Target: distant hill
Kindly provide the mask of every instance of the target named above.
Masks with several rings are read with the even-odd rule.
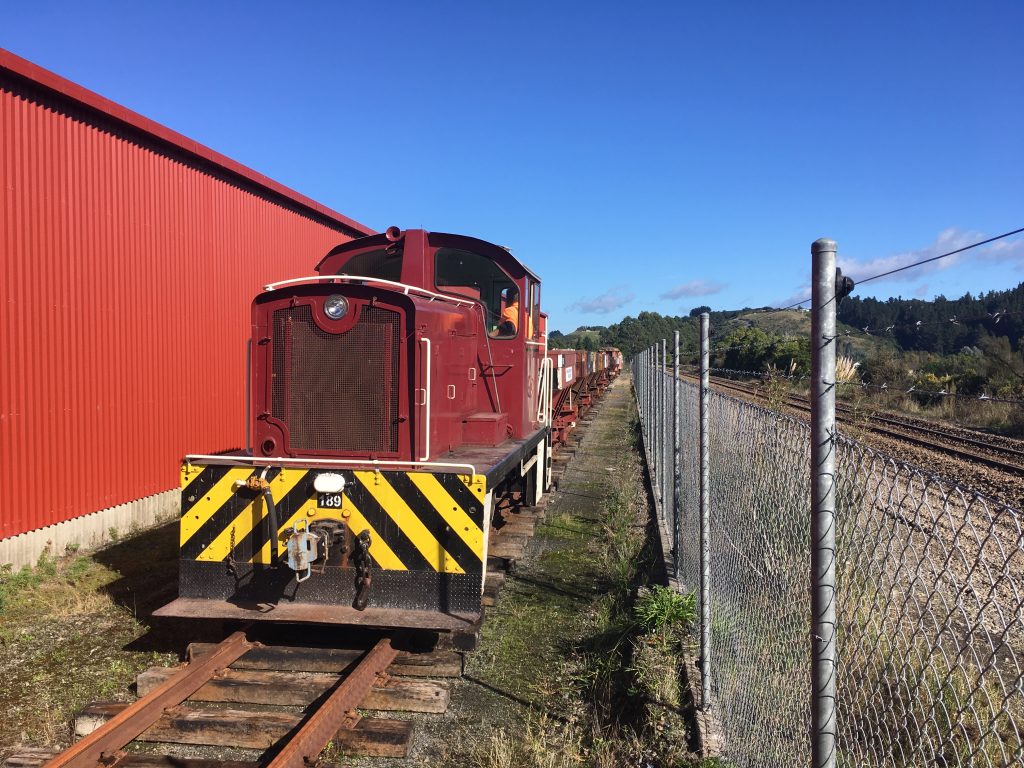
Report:
[[[600,330],[600,345],[616,346],[629,356],[666,338],[671,346],[675,329],[680,331],[681,356],[695,357],[699,348],[699,317],[665,316],[651,312],[642,312],[635,318],[631,316]],[[726,338],[743,329],[758,329],[774,339],[808,339],[810,331],[810,313],[805,311],[743,308],[739,310],[711,312],[709,320],[712,349],[723,346]],[[858,358],[882,347],[896,347],[890,340],[856,333],[854,328],[840,324],[840,331],[850,331],[851,335],[842,340],[840,350],[844,354]],[[575,332],[563,338],[575,338]]]
[[[556,348],[571,349],[582,349],[597,350],[601,345],[601,334],[607,330],[604,326],[584,326],[566,334],[556,330],[549,332],[549,346]]]
[[[840,353],[859,360],[879,352],[918,351],[947,355],[980,344],[990,337],[1006,337],[1015,349],[1024,337],[1024,282],[1015,288],[951,300],[941,296],[932,301],[896,298],[883,301],[853,295],[843,300],[839,306]],[[692,358],[698,350],[699,319],[695,317],[662,315],[654,312],[641,312],[636,317],[628,316],[610,326],[583,326],[567,334],[551,331],[551,345],[572,348],[596,348],[604,345],[617,346],[628,357],[664,339],[671,341],[673,332],[679,329],[682,353]],[[810,313],[799,309],[781,310],[765,307],[710,312],[711,347],[722,346],[726,338],[746,329],[758,329],[777,341],[809,339]]]

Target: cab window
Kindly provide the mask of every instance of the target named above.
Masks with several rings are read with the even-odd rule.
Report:
[[[532,339],[537,338],[540,334],[540,283],[531,280],[529,283],[530,295],[530,301],[528,306],[527,329],[528,337]]]
[[[455,248],[441,247],[435,253],[435,286],[440,291],[480,302],[484,308],[487,331],[492,338],[512,338],[517,335],[521,315],[519,291],[515,283],[492,259],[473,252]]]
[[[376,278],[400,283],[403,252],[401,244],[395,244],[386,248],[376,249],[355,254],[340,267],[337,274],[343,274]]]

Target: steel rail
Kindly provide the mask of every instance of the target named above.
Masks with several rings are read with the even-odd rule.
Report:
[[[342,679],[324,702],[289,740],[266,768],[307,768],[315,763],[322,750],[348,722],[355,724],[350,714],[369,692],[378,678],[396,658],[397,650],[392,647],[390,637],[385,637],[377,642],[351,673]]]
[[[866,425],[871,431],[931,449],[940,451],[955,457],[992,467],[1009,473],[1024,474],[1024,465],[1006,462],[996,458],[960,448],[930,439],[919,437],[894,429],[876,424],[870,423]],[[906,427],[917,431],[918,427]],[[845,423],[850,423],[849,419],[844,419]],[[955,440],[961,438],[955,437],[949,437]]]
[[[1004,454],[1013,457],[1020,457],[1024,462],[1024,451],[1005,446],[989,444],[979,439],[959,435],[936,428],[923,426],[907,421],[881,416],[872,416],[872,420],[895,426],[910,429],[914,429],[921,432],[938,436],[943,438],[959,440],[968,444],[977,446],[983,449]],[[846,406],[839,409],[848,412],[854,410]]]
[[[1024,463],[1011,463],[992,456],[988,456],[941,442],[913,435],[892,427],[897,426],[907,430],[932,434],[946,440],[959,441],[980,446],[987,450],[1018,455],[1024,454],[1013,449],[990,445],[980,441],[941,431],[904,423],[897,420],[876,417],[863,426],[880,435],[890,437],[944,453],[960,459],[985,465],[1011,474],[1024,474]],[[727,379],[716,378],[714,380],[715,385],[721,388],[750,395],[754,393],[753,388]],[[810,407],[805,400],[797,395],[787,395],[787,405],[808,412]],[[844,417],[841,422],[849,424],[852,420]],[[890,426],[883,426],[875,421],[882,421]],[[688,373],[686,378],[693,378]]]
[[[1024,467],[1024,450],[988,443],[981,439],[962,435],[934,426],[925,426],[906,420],[891,416],[871,415],[871,421],[933,435],[941,439],[956,440],[992,452],[1015,458],[1019,457]],[[716,378],[716,383],[729,382],[735,391],[752,392],[753,390],[745,387],[741,383],[726,379]],[[789,394],[788,398],[795,407],[804,408],[808,400],[799,395]],[[848,405],[840,404],[836,406],[839,412],[850,413],[855,410]]]
[[[46,763],[43,768],[94,768],[102,764],[109,764],[118,759],[120,750],[157,722],[167,709],[182,703],[219,672],[227,667],[254,645],[247,640],[245,630],[232,634],[212,652],[189,664],[150,693],[131,704],[97,729]]]

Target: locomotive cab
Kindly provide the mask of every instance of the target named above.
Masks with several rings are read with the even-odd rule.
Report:
[[[420,356],[429,355],[431,371],[431,392],[419,394],[421,399],[429,395],[432,403],[430,431],[432,449],[450,453],[465,445],[496,445],[507,439],[524,439],[546,424],[541,411],[540,380],[546,342],[540,310],[540,279],[505,248],[467,236],[413,230],[402,233],[392,230],[387,234],[351,241],[331,251],[316,267],[320,275],[393,281],[431,294],[409,293],[423,311],[414,330],[415,337],[425,341]]]
[[[454,629],[473,624],[479,616],[491,520],[500,504],[537,502],[550,483],[551,366],[546,357],[545,317],[540,313],[540,280],[505,248],[467,236],[394,229],[337,246],[316,265],[316,274],[268,285],[252,304],[250,447],[226,456],[188,456],[182,468],[181,597],[160,612],[172,615]]]

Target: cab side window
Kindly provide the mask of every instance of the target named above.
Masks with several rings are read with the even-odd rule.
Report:
[[[537,339],[540,335],[540,283],[532,280],[529,282],[530,300],[528,305],[527,328],[527,334],[529,339]]]
[[[515,283],[492,259],[473,252],[454,248],[440,247],[435,254],[435,286],[440,291],[480,302],[484,309],[487,332],[493,338],[514,338],[518,333],[521,314],[519,292]]]

